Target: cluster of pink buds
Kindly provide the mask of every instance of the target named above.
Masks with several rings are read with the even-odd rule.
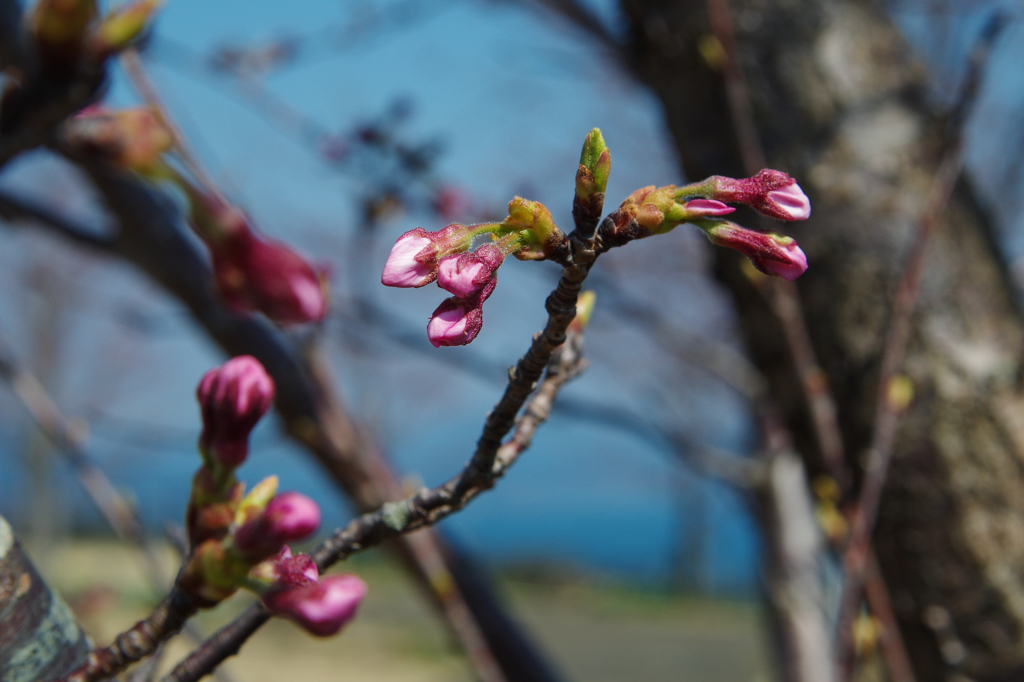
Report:
[[[322,520],[318,504],[297,492],[277,493],[277,476],[268,477],[245,494],[244,484],[237,481],[233,472],[247,459],[249,434],[273,402],[274,384],[260,363],[250,356],[240,356],[205,374],[197,390],[204,427],[198,444],[204,463],[194,478],[187,519],[191,552],[178,582],[180,587],[206,606],[213,606],[243,587],[259,594],[271,611],[294,621],[314,635],[331,635],[353,617],[367,586],[356,576],[320,577],[310,556],[292,555],[289,544],[312,536]]]
[[[390,252],[382,274],[382,284],[393,287],[421,287],[434,282],[453,295],[438,306],[430,318],[427,329],[428,340],[436,347],[466,345],[475,339],[481,330],[483,304],[493,291],[497,282],[497,271],[510,253],[527,260],[544,259],[564,246],[565,237],[554,224],[548,211],[542,204],[517,197],[509,205],[509,216],[504,222],[467,226],[454,223],[433,234],[419,227],[400,236]],[[474,238],[483,234],[491,234],[493,241],[470,252]]]
[[[712,243],[736,250],[746,256],[757,270],[765,274],[779,276],[792,282],[807,270],[807,258],[794,239],[780,234],[749,229],[719,218],[733,211],[724,202],[744,204],[769,217],[785,221],[796,221],[808,219],[812,210],[807,196],[793,178],[781,171],[765,169],[753,177],[742,179],[714,176],[702,182],[678,189],[675,194],[677,200],[697,196],[685,203],[686,210],[692,212],[695,208],[708,211],[703,216],[687,219],[702,229]]]

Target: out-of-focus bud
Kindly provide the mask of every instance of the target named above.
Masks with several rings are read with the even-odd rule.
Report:
[[[467,298],[481,292],[495,281],[497,271],[504,261],[505,254],[500,247],[492,244],[485,244],[473,252],[448,256],[439,263],[437,282],[440,287],[460,298]]]
[[[265,589],[275,586],[302,586],[316,583],[319,577],[319,571],[312,558],[304,554],[292,555],[290,548],[286,545],[280,549],[276,556],[259,564],[250,570],[249,577],[253,579],[257,585],[263,585]]]
[[[438,190],[431,200],[431,207],[442,220],[452,220],[456,218],[465,218],[471,208],[469,200],[465,193],[457,187],[445,186]]]
[[[179,587],[197,599],[200,607],[210,607],[229,597],[237,591],[239,580],[245,576],[246,567],[231,561],[221,541],[216,539],[211,539],[203,542],[192,551],[178,581]]]
[[[200,468],[193,477],[190,497],[186,510],[186,525],[190,546],[194,547],[209,539],[219,539],[227,535],[236,518],[236,509],[242,497],[244,486],[236,481],[230,471],[218,470],[219,476],[209,467],[216,464],[210,461],[209,452],[202,454],[208,465]]]
[[[219,293],[227,305],[238,310],[261,312],[274,322],[282,324],[297,324],[323,320],[327,311],[326,283],[324,275],[316,270],[303,258],[283,243],[259,237],[250,228],[227,234],[221,241],[210,243],[215,282]]]
[[[461,224],[452,224],[437,232],[428,232],[422,228],[417,228],[401,235],[392,248],[383,271],[381,281],[386,286],[408,288],[422,287],[433,282],[437,277],[439,260],[449,255],[466,251],[472,244],[474,232]]]
[[[720,176],[714,176],[700,183],[679,190],[678,197],[691,196],[695,194],[710,199],[731,203],[740,203],[751,207],[764,215],[784,221],[792,221],[805,220],[810,216],[811,210],[809,199],[794,179],[784,172],[765,168],[752,178],[736,179]]]
[[[457,346],[466,345],[475,339],[482,326],[482,302],[476,297],[469,299],[453,298],[445,299],[433,313],[427,328],[428,339],[435,348],[443,346]]]
[[[519,232],[524,246],[513,253],[519,260],[540,260],[546,258],[556,258],[558,254],[568,248],[568,241],[565,235],[555,224],[550,212],[542,203],[532,201],[516,196],[508,204],[508,216],[501,224],[501,230]]]
[[[96,0],[39,0],[32,8],[28,21],[29,30],[35,42],[41,59],[46,66],[65,68],[73,66],[79,55],[90,28],[98,13]]]
[[[319,525],[321,517],[319,506],[309,498],[296,492],[287,492],[273,498],[262,514],[242,526],[235,531],[233,538],[234,547],[249,559],[258,561],[278,553],[286,543],[303,539],[315,532]]]
[[[248,453],[248,438],[255,425],[271,406],[275,391],[274,382],[257,359],[250,356],[238,356],[205,374],[196,390],[203,421],[203,429],[199,442],[199,448],[209,463],[228,469],[235,469],[244,462]]]
[[[576,306],[576,315],[570,324],[568,330],[578,334],[584,331],[592,314],[596,301],[596,293],[592,290],[586,290],[579,294]]]
[[[268,505],[276,496],[279,483],[277,475],[271,475],[264,479],[250,490],[240,501],[235,512],[234,520],[235,526],[241,526],[261,515]]]
[[[756,231],[728,222],[697,221],[712,243],[736,250],[746,256],[757,270],[765,274],[779,276],[790,281],[794,280],[804,273],[808,267],[807,258],[794,239],[780,234]]]
[[[161,156],[173,146],[173,136],[155,112],[149,109],[135,109],[116,111],[106,110],[100,107],[90,107],[80,113],[67,124],[66,133],[69,143],[103,156],[112,164],[148,176],[158,175],[163,166]]]
[[[284,586],[270,589],[261,596],[263,603],[271,612],[289,619],[313,635],[324,637],[334,634],[355,617],[358,607],[367,594],[367,585],[355,575],[343,574],[322,577],[317,583],[300,586]]]
[[[137,0],[130,3],[119,6],[105,16],[92,37],[92,48],[95,54],[102,57],[124,50],[137,40],[148,28],[155,13],[163,4],[164,0]]]

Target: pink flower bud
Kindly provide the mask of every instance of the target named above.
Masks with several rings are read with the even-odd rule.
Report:
[[[321,276],[310,264],[283,243],[259,238],[246,226],[226,234],[222,240],[210,243],[215,280],[220,295],[230,307],[245,311],[260,311],[273,321],[280,323],[301,323],[321,320],[326,315],[327,307],[324,282]]]
[[[247,557],[258,560],[277,554],[286,543],[303,539],[315,532],[319,525],[321,516],[318,505],[306,496],[293,492],[286,492],[273,498],[261,515],[238,528],[234,535],[234,546]]]
[[[270,407],[274,397],[275,389],[274,383],[261,364],[252,356],[239,356],[208,372],[202,379],[196,391],[203,419],[203,429],[199,442],[200,449],[211,454],[213,458],[223,466],[233,468],[244,462],[248,452],[248,438],[252,429]]]
[[[765,274],[779,276],[790,281],[794,280],[804,273],[808,267],[806,255],[792,238],[774,233],[766,233],[748,229],[728,222],[722,222],[708,228],[703,228],[711,242],[717,245],[734,249],[748,257],[756,269]]]
[[[491,244],[487,244],[470,253],[448,256],[440,262],[438,273],[438,286],[461,298],[467,298],[485,290],[495,279],[497,270],[504,261],[505,255],[500,248]]]
[[[706,199],[696,199],[686,202],[685,209],[688,215],[695,218],[717,217],[727,215],[737,210],[719,201]]]
[[[717,176],[709,179],[713,188],[712,198],[720,201],[740,203],[747,205],[767,216],[785,221],[806,220],[810,215],[811,209],[809,200],[796,181],[784,172],[765,168],[752,178],[736,179]]]
[[[466,345],[475,339],[482,326],[482,301],[480,295],[469,299],[464,299],[452,297],[445,300],[433,313],[427,328],[428,339],[434,347]]]
[[[381,280],[385,286],[406,288],[421,287],[433,282],[437,275],[437,264],[434,246],[428,232],[422,228],[417,228],[402,235],[392,248],[385,265]]]
[[[402,235],[392,249],[384,268],[381,280],[385,286],[402,287],[422,287],[436,280],[439,260],[451,254],[465,252],[472,244],[474,234],[472,230],[461,224],[452,224],[436,232],[428,232],[422,228],[417,228]]]
[[[297,586],[272,587],[260,597],[270,612],[291,619],[313,635],[324,637],[333,635],[355,616],[358,607],[366,595],[368,586],[355,575],[343,574],[323,577],[316,583]]]

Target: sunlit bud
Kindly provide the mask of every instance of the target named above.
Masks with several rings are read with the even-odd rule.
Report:
[[[245,228],[224,234],[220,241],[209,241],[215,282],[220,296],[228,306],[240,311],[259,311],[275,322],[282,324],[297,324],[322,320],[327,312],[326,277],[285,244],[257,236],[251,229]]]
[[[701,221],[698,225],[702,228],[712,243],[736,250],[745,255],[756,269],[765,274],[779,276],[790,281],[794,280],[804,273],[808,266],[806,256],[793,239],[787,236],[748,229],[728,222],[713,223],[709,221]]]
[[[146,175],[157,173],[162,166],[161,156],[173,146],[173,136],[156,113],[148,109],[133,109],[117,111],[106,110],[100,107],[91,107],[79,113],[66,127],[66,136],[69,143],[104,157],[112,164]]]
[[[784,221],[806,220],[811,214],[810,201],[794,179],[784,172],[765,168],[752,178],[736,179],[720,176],[714,176],[694,187],[699,187],[701,196],[724,202],[748,205],[764,215]]]
[[[448,256],[440,262],[437,282],[440,287],[460,298],[467,298],[482,291],[494,281],[498,269],[504,261],[505,254],[497,245],[487,244],[480,247],[474,252]]]
[[[524,260],[538,260],[548,257],[567,247],[567,239],[563,232],[556,226],[550,212],[542,203],[532,201],[516,196],[508,204],[508,216],[501,224],[502,230],[514,230],[520,232],[524,246],[515,252],[516,259]]]
[[[39,0],[32,8],[28,21],[29,30],[45,63],[67,66],[72,64],[77,57],[91,25],[97,16],[98,11],[95,0]]]
[[[149,26],[154,13],[162,6],[164,0],[137,0],[130,3],[119,6],[106,15],[92,38],[94,52],[101,56],[108,55],[123,50],[137,40]]]
[[[335,634],[341,627],[354,618],[359,605],[367,594],[367,586],[359,577],[349,574],[324,576],[317,583],[303,586],[272,588],[260,596],[264,604],[272,613],[288,618],[313,635],[324,637]]]
[[[434,347],[466,345],[475,339],[482,326],[482,303],[477,296],[470,299],[453,298],[445,299],[433,313],[427,328],[428,339]]]
[[[605,193],[611,165],[611,157],[600,130],[596,128],[591,130],[584,142],[581,154],[580,163],[576,178],[576,193],[578,197],[585,199],[596,193]]]
[[[246,557],[257,560],[276,554],[287,543],[303,539],[315,532],[319,525],[321,517],[319,506],[309,498],[296,492],[288,492],[277,496],[269,503],[263,513],[236,530],[233,537],[234,547]]]
[[[226,468],[237,468],[245,459],[248,453],[248,437],[255,425],[271,406],[275,391],[274,383],[261,364],[251,356],[239,356],[208,372],[202,379],[196,391],[202,414],[203,428],[199,443],[200,450],[210,455],[215,463]]]
[[[650,186],[634,191],[622,204],[619,210],[633,217],[642,232],[637,237],[648,236],[668,232],[682,222],[688,217],[684,206],[676,202],[675,196],[676,186],[671,185],[658,188]]]
[[[383,271],[381,281],[385,286],[409,288],[424,286],[433,282],[437,277],[439,260],[449,255],[463,252],[471,247],[474,235],[471,230],[460,224],[452,224],[437,232],[428,232],[422,228],[417,228],[401,235],[392,248]]]

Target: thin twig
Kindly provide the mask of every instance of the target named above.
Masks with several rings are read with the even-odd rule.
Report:
[[[335,533],[311,553],[319,568],[324,569],[357,553],[378,545],[385,540],[436,523],[464,506],[475,496],[493,485],[529,446],[537,427],[549,417],[552,404],[560,388],[586,367],[575,346],[570,343],[550,362],[545,378],[531,398],[517,424],[512,438],[498,449],[492,470],[482,478],[469,464],[460,474],[438,488],[423,491],[401,502],[389,503],[375,513],[363,515]],[[237,653],[243,643],[270,618],[270,613],[257,602],[226,626],[222,628],[178,665],[162,682],[193,682],[214,669],[226,658]],[[478,482],[468,487],[462,483],[468,477]]]
[[[21,220],[29,220],[63,236],[81,245],[100,250],[110,250],[113,245],[113,240],[66,219],[46,208],[39,206],[0,190],[0,216],[7,222],[11,223]]]

